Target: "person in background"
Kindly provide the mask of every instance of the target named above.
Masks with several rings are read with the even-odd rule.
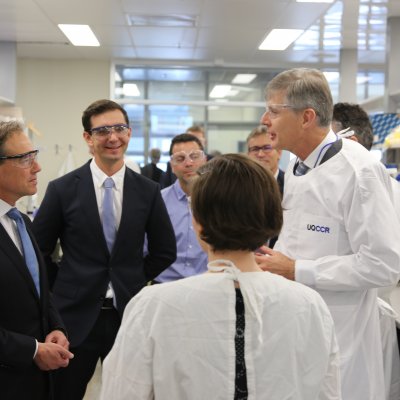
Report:
[[[73,355],[69,350],[69,343],[64,325],[50,297],[44,262],[32,233],[30,219],[15,208],[15,204],[21,197],[34,195],[37,190],[37,175],[41,169],[37,161],[38,150],[34,150],[32,144],[23,131],[23,126],[16,121],[0,122],[0,367],[1,399],[6,400],[24,399],[29,400],[46,400],[53,399],[51,388],[51,371],[63,367],[67,367]]]
[[[260,125],[252,130],[247,139],[247,148],[249,156],[261,163],[261,165],[270,170],[277,181],[282,196],[283,196],[284,184],[284,172],[279,167],[279,162],[282,151],[272,148],[272,142],[267,132],[267,127]],[[269,240],[268,247],[273,248],[278,238],[277,236]]]
[[[186,133],[194,136],[198,138],[201,143],[204,150],[205,151],[206,147],[206,136],[204,130],[200,125],[194,125],[186,129]],[[161,181],[161,188],[165,188],[171,185],[175,182],[177,178],[172,169],[170,161],[168,162],[165,174]],[[205,153],[207,162],[214,157],[212,155]]]
[[[336,133],[348,128],[354,133],[350,136],[348,136],[349,139],[357,141],[368,150],[371,149],[373,142],[373,132],[372,125],[367,113],[358,104],[344,103],[336,103],[333,108],[333,114],[331,126],[333,131]]]
[[[83,137],[87,145],[93,149],[93,159],[74,171],[49,183],[39,211],[34,221],[34,232],[52,277],[53,299],[68,329],[72,352],[76,355],[68,367],[55,375],[55,390],[57,400],[75,400],[84,398],[86,386],[91,378],[99,359],[103,360],[113,345],[126,304],[144,286],[172,263],[176,257],[176,246],[174,232],[157,184],[125,167],[124,157],[131,135],[127,113],[119,104],[109,100],[98,100],[88,106],[82,115]],[[59,239],[63,256],[58,264],[52,261],[51,255]],[[143,256],[143,246],[146,235],[148,243],[148,254]]]
[[[279,167],[279,162],[282,152],[281,150],[274,149],[272,146],[272,141],[265,126],[261,125],[252,130],[247,139],[247,143],[248,155],[259,162],[266,168],[267,168],[271,171],[278,183],[281,194],[283,197],[284,183],[284,172]]]
[[[319,400],[340,400],[340,387],[338,349],[335,337],[333,322],[326,305],[318,294],[305,286],[261,270],[255,260],[254,250],[279,231],[282,223],[281,197],[275,180],[271,173],[244,154],[228,154],[213,159],[198,169],[199,177],[194,183],[191,200],[195,229],[201,245],[209,255],[208,273],[164,284],[145,287],[128,305],[114,346],[104,362],[101,399],[163,400],[212,399],[254,400],[259,399],[277,400],[290,399]]]
[[[156,282],[161,283],[176,280],[205,272],[207,269],[207,255],[201,248],[196,238],[192,223],[192,215],[190,209],[189,200],[193,183],[197,176],[196,170],[206,163],[206,158],[204,153],[202,144],[198,138],[190,134],[182,134],[174,137],[170,146],[170,153],[172,170],[177,177],[175,183],[168,187],[163,189],[161,193],[169,214],[175,233],[177,248],[177,258],[174,263],[155,278]]]
[[[304,284],[318,291],[326,302],[334,320],[339,346],[343,400],[370,400],[385,399],[385,389],[381,337],[378,308],[377,288],[394,284],[400,277],[400,228],[393,205],[390,178],[383,165],[364,148],[353,141],[339,139],[330,128],[333,104],[328,82],[322,72],[314,69],[299,68],[282,72],[270,81],[266,89],[266,110],[261,121],[267,128],[275,148],[289,150],[298,157],[289,164],[285,174],[285,188],[283,200],[284,218],[283,228],[274,249],[262,248],[267,255],[259,255],[255,258],[262,269]]]
[[[158,168],[157,165],[160,160],[161,154],[161,150],[157,148],[154,148],[150,150],[150,155],[151,163],[148,164],[141,168],[141,174],[154,181],[158,183],[160,182],[162,178],[165,173],[162,169]]]
[[[206,150],[206,143],[207,141],[205,133],[204,128],[198,125],[193,125],[186,130],[186,133],[190,134],[198,138],[200,141],[203,147],[204,151]],[[205,153],[207,161],[208,161],[213,158],[213,156],[207,153]]]

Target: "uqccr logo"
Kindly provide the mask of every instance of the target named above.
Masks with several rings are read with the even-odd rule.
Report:
[[[307,230],[323,233],[330,233],[330,228],[326,226],[323,226],[311,224],[307,224]]]

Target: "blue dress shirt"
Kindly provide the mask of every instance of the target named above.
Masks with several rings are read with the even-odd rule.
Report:
[[[190,276],[200,274],[207,271],[207,254],[201,248],[196,238],[196,235],[192,223],[192,217],[190,207],[186,193],[181,189],[179,181],[177,179],[174,184],[162,190],[161,193],[163,198],[170,218],[175,232],[177,247],[177,258],[175,262],[155,279],[159,283],[173,281]]]

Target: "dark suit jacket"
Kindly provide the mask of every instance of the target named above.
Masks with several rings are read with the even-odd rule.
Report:
[[[278,175],[277,177],[277,181],[280,191],[280,192],[283,199],[284,183],[284,175],[285,175],[284,171],[283,171],[279,169]],[[272,248],[273,248],[278,239],[278,237],[273,237],[275,238],[270,239],[269,243],[269,247]]]
[[[92,176],[89,162],[81,167],[64,176],[49,183],[46,193],[34,221],[34,232],[47,264],[55,303],[67,327],[71,347],[76,347],[87,337],[97,319],[110,281],[116,296],[117,306],[121,318],[127,302],[149,282],[176,260],[176,245],[174,231],[160,193],[159,185],[127,168],[124,180],[122,214],[119,228],[111,255],[107,247],[98,210]],[[59,238],[63,255],[58,265],[52,261],[51,256]],[[144,257],[143,249],[145,234],[147,238],[149,254]]]
[[[162,169],[158,168],[155,164],[151,163],[150,163],[141,168],[141,174],[154,181],[158,183],[160,183],[161,180],[165,174],[165,173]]]
[[[66,330],[58,313],[54,307],[50,298],[45,266],[44,261],[35,240],[31,237],[30,220],[24,215],[25,222],[36,252],[39,264],[41,295],[39,300],[32,278],[21,254],[1,224],[0,225],[0,394],[0,399],[42,399],[47,398],[39,394],[40,390],[49,385],[49,373],[41,371],[32,360],[36,347],[35,338],[40,342],[44,341],[47,334],[55,329]]]

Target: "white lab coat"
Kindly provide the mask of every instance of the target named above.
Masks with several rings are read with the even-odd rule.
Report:
[[[376,160],[359,144],[349,140],[343,140],[343,147],[339,153],[304,176],[293,176],[293,159],[285,175],[285,189],[283,201],[284,224],[275,249],[296,260],[295,279],[317,290],[327,303],[334,320],[340,350],[343,400],[380,400],[385,398],[381,338],[377,302],[377,288],[394,284],[398,281],[400,274],[400,228],[393,205],[393,194],[390,178],[382,164]]]
[[[234,341],[236,317],[234,284],[230,273],[216,273],[196,276],[177,281],[144,288],[127,306],[114,346],[104,362],[101,399],[126,400],[232,400],[234,396],[235,362],[235,346]],[[239,280],[245,306],[245,354],[249,400],[325,400],[340,399],[339,361],[332,319],[325,304],[316,292],[303,286],[266,272],[240,273]]]

